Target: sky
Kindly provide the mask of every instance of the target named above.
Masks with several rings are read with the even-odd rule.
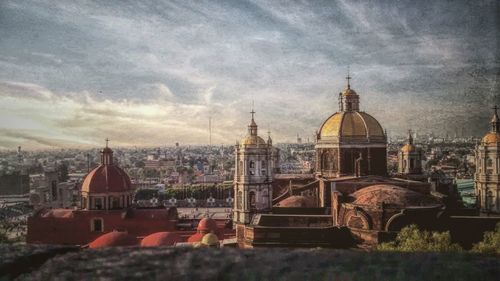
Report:
[[[0,5],[0,149],[14,149],[19,145],[29,149],[95,147],[104,146],[104,138],[109,138],[111,146],[159,146],[179,144],[209,144],[208,119],[212,118],[212,143],[217,144],[233,144],[246,134],[253,101],[260,134],[265,136],[269,130],[274,142],[294,142],[298,133],[304,139],[311,139],[326,118],[338,110],[337,94],[346,87],[345,77],[349,66],[352,77],[351,85],[360,96],[362,110],[374,116],[391,135],[402,134],[411,128],[418,133],[453,134],[463,131],[469,135],[481,136],[488,131],[493,105],[500,104],[500,1],[355,1],[344,0],[328,1],[145,1],[131,0],[109,1],[1,0]]]

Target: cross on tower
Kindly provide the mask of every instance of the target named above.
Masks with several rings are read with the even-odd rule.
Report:
[[[496,105],[492,108],[494,110],[495,116],[497,114],[497,110],[500,108]]]
[[[105,139],[106,143],[106,148],[108,148],[108,144],[109,140],[108,138]]]
[[[252,109],[250,113],[252,114],[252,119],[253,121],[254,117],[255,112],[253,108]]]
[[[350,88],[350,79],[352,79],[352,77],[350,75],[350,69],[348,66],[348,74],[346,78],[348,83],[347,86],[349,90]]]

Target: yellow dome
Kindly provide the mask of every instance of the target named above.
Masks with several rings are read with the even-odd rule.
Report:
[[[416,147],[414,145],[410,144],[405,144],[401,149],[402,152],[411,152],[416,150]]]
[[[349,88],[351,87],[349,87],[345,89],[344,90],[342,93],[343,96],[347,96],[356,95],[358,94],[353,90]]]
[[[241,140],[240,145],[266,145],[266,142],[261,137],[257,136],[248,135],[243,139]]]
[[[215,234],[211,233],[207,233],[209,234],[204,235],[202,239],[201,244],[208,246],[215,246],[219,243],[219,239],[218,238]]]
[[[491,145],[500,144],[500,133],[498,133],[490,132],[483,137],[482,142],[486,145]]]
[[[382,139],[385,137],[383,129],[377,120],[367,113],[355,111],[347,111],[343,112],[338,112],[329,117],[323,124],[320,129],[320,137],[323,138],[335,137],[360,138],[373,137]]]

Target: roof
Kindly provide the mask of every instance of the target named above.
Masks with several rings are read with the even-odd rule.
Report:
[[[213,246],[218,244],[219,243],[219,239],[218,239],[217,235],[216,235],[212,233],[209,233],[204,235],[201,241],[201,244],[209,246]]]
[[[214,232],[217,230],[217,226],[216,221],[210,218],[204,218],[200,220],[197,227],[197,231],[202,232],[208,233],[209,232]]]
[[[319,131],[321,138],[326,137],[378,137],[383,138],[385,135],[381,125],[375,118],[365,112],[353,111],[347,111],[343,112],[337,112],[330,116],[322,125]]]
[[[487,146],[493,145],[497,145],[500,144],[500,133],[498,133],[490,132],[483,137],[482,142]]]
[[[267,144],[264,139],[259,136],[256,136],[248,135],[243,139],[241,140],[240,145],[267,145]]]
[[[411,144],[405,144],[401,149],[402,152],[411,152],[416,150],[416,149],[415,145]]]
[[[125,232],[114,231],[105,234],[99,237],[89,244],[89,248],[95,249],[96,248],[114,247],[119,246],[130,246],[137,245],[137,238]]]
[[[290,196],[277,204],[277,207],[300,208],[307,208],[316,207],[316,204],[313,198],[304,196]]]
[[[141,247],[145,247],[171,246],[177,243],[182,241],[180,235],[174,232],[158,232],[149,235],[143,238],[141,242]]]
[[[345,96],[350,96],[359,95],[356,92],[349,87],[345,88],[342,92],[342,95]]]
[[[192,243],[201,242],[202,239],[205,234],[201,233],[196,233],[192,235],[188,238],[187,242],[189,243]]]
[[[376,185],[372,185],[361,189],[351,194],[351,196],[355,198],[353,204],[364,205],[379,205],[383,203],[388,205],[392,205],[404,207],[417,206],[428,206],[441,204],[438,201],[430,196],[413,191],[409,189],[400,187],[395,185],[383,184],[378,184]]]
[[[131,191],[132,187],[130,179],[126,172],[119,167],[113,164],[109,165],[101,164],[90,172],[88,173],[83,182],[81,192],[96,193],[121,192],[127,191]]]

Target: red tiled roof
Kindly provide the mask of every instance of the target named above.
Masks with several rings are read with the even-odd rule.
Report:
[[[130,191],[132,187],[130,179],[126,172],[119,167],[113,164],[109,165],[101,164],[89,173],[85,178],[82,185],[82,192],[95,193],[119,192]]]
[[[141,246],[144,247],[170,246],[171,246],[178,242],[181,242],[182,239],[181,239],[180,235],[174,232],[159,232],[148,235],[141,242]]]
[[[89,244],[89,248],[95,249],[96,248],[112,247],[121,246],[128,246],[137,245],[137,238],[125,232],[114,231],[105,234],[99,237]]]

